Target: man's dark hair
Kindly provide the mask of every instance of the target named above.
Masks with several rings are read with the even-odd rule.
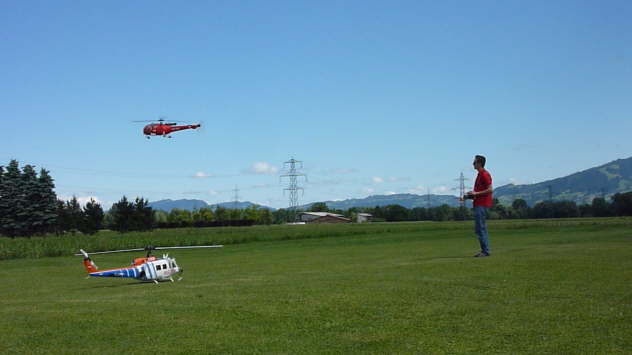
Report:
[[[475,158],[475,162],[476,162],[480,163],[482,167],[485,167],[486,159],[484,156],[480,155],[476,155]]]

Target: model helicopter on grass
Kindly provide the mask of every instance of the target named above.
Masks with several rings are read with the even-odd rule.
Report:
[[[201,123],[184,125],[177,125],[177,121],[166,122],[164,118],[160,118],[159,120],[155,121],[131,121],[136,123],[141,122],[152,122],[143,127],[143,133],[148,140],[152,136],[161,136],[165,138],[172,138],[171,133],[178,131],[189,129],[197,129],[201,127]]]
[[[176,259],[164,254],[162,258],[158,258],[150,254],[154,250],[185,249],[204,248],[219,248],[223,245],[207,245],[205,246],[192,246],[158,247],[150,246],[143,248],[106,251],[90,253],[93,254],[103,254],[138,251],[147,251],[146,256],[133,259],[130,266],[103,270],[99,271],[87,252],[80,248],[80,253],[75,255],[84,257],[83,264],[90,277],[134,278],[144,282],[153,282],[157,284],[160,281],[174,281],[173,276],[179,274],[178,282],[182,279],[183,269],[176,263]]]

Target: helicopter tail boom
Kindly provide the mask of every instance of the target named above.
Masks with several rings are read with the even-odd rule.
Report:
[[[189,129],[196,129],[202,126],[199,124],[193,124],[191,125],[173,126],[171,126],[171,132],[175,132],[177,131]]]
[[[96,265],[91,259],[87,253],[83,249],[79,249],[84,258],[83,262],[87,272],[92,273],[98,271],[98,267]]]

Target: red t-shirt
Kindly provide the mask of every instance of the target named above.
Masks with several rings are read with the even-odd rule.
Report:
[[[483,170],[478,173],[475,183],[474,188],[474,192],[484,191],[489,188],[492,184],[492,178],[488,171]],[[492,192],[489,193],[475,196],[473,203],[474,206],[492,207],[493,203]]]

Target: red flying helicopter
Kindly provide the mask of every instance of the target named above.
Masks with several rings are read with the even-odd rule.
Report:
[[[150,136],[161,136],[165,138],[172,138],[170,134],[173,132],[189,129],[197,129],[201,127],[201,123],[186,125],[177,125],[177,122],[167,122],[161,117],[158,121],[132,121],[135,122],[153,122],[143,127],[143,133],[147,139],[150,139]]]

